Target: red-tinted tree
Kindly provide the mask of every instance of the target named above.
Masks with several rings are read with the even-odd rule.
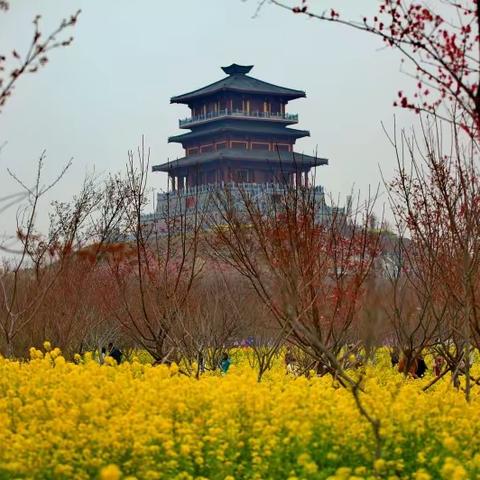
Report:
[[[240,209],[237,201],[233,201],[229,191],[218,196],[218,214],[213,220],[213,227],[216,232],[216,240],[212,244],[215,256],[235,269],[248,280],[259,298],[270,311],[278,323],[280,330],[290,334],[290,339],[307,352],[317,361],[319,373],[328,373],[341,376],[345,382],[349,381],[339,361],[344,349],[353,340],[359,313],[367,288],[367,282],[379,252],[379,234],[370,230],[371,203],[364,211],[363,217],[350,218],[335,208],[329,220],[320,220],[319,204],[316,202],[313,189],[286,188],[279,198],[271,200],[268,205],[260,204],[243,191]]]
[[[471,348],[480,348],[480,303],[477,292],[480,285],[480,192],[478,154],[473,138],[468,147],[459,142],[459,126],[452,125],[453,144],[446,152],[443,148],[438,124],[424,125],[422,138],[408,138],[404,135],[398,140],[393,140],[398,162],[397,176],[388,185],[392,208],[400,227],[406,230],[410,238],[408,248],[404,248],[404,276],[420,301],[418,306],[424,317],[429,319],[429,340],[434,339],[438,350],[445,358],[449,367],[454,373],[454,382],[458,384],[456,377],[458,373],[466,373],[467,382],[466,391],[468,398],[470,389]],[[425,328],[428,324],[424,322],[419,326]]]

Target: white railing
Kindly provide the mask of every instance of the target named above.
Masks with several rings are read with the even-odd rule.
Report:
[[[238,117],[245,118],[264,119],[293,122],[298,122],[298,114],[264,112],[256,111],[233,110],[227,109],[216,111],[179,120],[179,126],[182,127],[196,123],[203,122],[213,119],[223,117]]]
[[[256,195],[264,193],[268,194],[279,193],[283,192],[287,188],[284,184],[278,183],[250,183],[228,182],[221,182],[214,184],[206,184],[195,187],[166,192],[157,193],[157,202],[165,201],[169,198],[176,197],[201,196],[201,195],[217,191],[225,190],[229,190],[233,191],[238,190],[252,195]],[[324,194],[324,190],[323,186],[317,186],[313,187],[310,187],[315,194]]]
[[[174,191],[157,193],[156,203],[156,207],[154,212],[142,215],[142,223],[147,224],[154,222],[161,222],[165,220],[165,216],[168,208],[169,214],[174,216],[182,212],[186,214],[197,209],[211,208],[210,200],[215,192],[230,191],[234,201],[238,200],[238,208],[242,208],[242,198],[241,193],[245,193],[256,199],[260,202],[261,208],[268,208],[268,203],[267,198],[271,195],[276,194],[280,194],[290,187],[280,183],[249,183],[223,182],[222,183],[201,185],[197,187]],[[313,192],[315,198],[318,202],[320,216],[327,216],[335,210],[325,204],[324,189],[322,186],[312,186],[308,188]],[[194,202],[190,206],[188,198],[195,198]]]

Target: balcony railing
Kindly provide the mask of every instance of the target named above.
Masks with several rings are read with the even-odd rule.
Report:
[[[263,119],[292,122],[298,122],[298,114],[264,112],[256,111],[249,111],[224,109],[217,111],[195,116],[179,120],[179,124],[180,128],[197,123],[203,122],[222,117],[236,117],[254,119]]]
[[[225,190],[229,190],[230,192],[241,191],[252,195],[267,194],[272,194],[285,192],[287,188],[292,188],[287,185],[280,183],[258,183],[236,182],[218,182],[220,183],[205,184],[194,187],[173,191],[157,193],[157,202],[161,202],[173,197],[180,197],[199,196]],[[324,196],[324,187],[320,185],[309,186],[310,191],[317,195]]]

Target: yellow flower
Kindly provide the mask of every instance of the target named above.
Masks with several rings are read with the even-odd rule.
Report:
[[[29,350],[30,357],[32,360],[39,359],[43,358],[43,353],[39,350],[33,347],[32,346]]]
[[[45,351],[49,352],[50,351],[52,347],[51,348],[51,343],[48,341],[44,341],[43,346]]]
[[[182,455],[188,456],[190,454],[191,450],[190,446],[185,444],[182,444],[180,447],[180,451]]]
[[[450,450],[454,450],[456,449],[458,445],[456,440],[453,437],[449,436],[450,437],[446,437],[443,441],[443,445],[446,446],[444,447]]]
[[[339,480],[349,480],[350,478],[351,472],[351,468],[345,467],[341,467],[337,469],[336,474],[336,478]]]
[[[314,461],[313,461],[308,453],[303,453],[298,457],[297,462],[302,466],[306,473],[310,474],[314,474],[318,471],[318,467]]]
[[[106,356],[104,360],[104,364],[108,366],[116,366],[117,364],[116,360],[110,356]]]
[[[385,460],[383,459],[376,459],[374,463],[374,468],[376,472],[380,473],[384,473],[386,470],[387,464]]]
[[[62,476],[71,476],[73,473],[73,468],[71,465],[59,464],[54,467],[55,475]]]
[[[113,464],[109,464],[101,469],[100,474],[100,480],[119,480],[121,477],[121,471],[117,465]]]
[[[452,480],[467,480],[469,477],[464,467],[460,465],[454,469]]]
[[[415,472],[413,476],[413,480],[431,480],[431,475],[427,473],[424,469],[421,469],[416,472]]]
[[[447,457],[443,466],[441,470],[442,477],[446,480],[468,480],[468,475],[466,471],[462,465],[461,466],[455,458]]]
[[[358,467],[356,467],[354,471],[355,474],[360,476],[365,475],[366,475],[367,471],[366,467],[362,466]]]
[[[449,378],[441,378],[430,390],[422,391],[425,382],[404,378],[391,368],[389,352],[379,351],[374,365],[366,365],[359,398],[367,412],[381,421],[384,457],[370,467],[375,446],[373,431],[358,408],[350,390],[334,383],[328,375],[309,378],[287,376],[282,356],[275,360],[272,368],[259,383],[250,351],[232,351],[236,368],[223,377],[214,371],[205,371],[199,380],[178,374],[178,370],[189,373],[188,364],[151,366],[145,352],[136,352],[137,362],[126,362],[115,368],[103,367],[89,351],[80,359],[74,355],[75,362],[66,361],[59,349],[51,347],[45,355],[37,349],[30,349],[31,362],[0,358],[0,474],[7,478],[71,478],[89,480],[95,470],[100,479],[124,479],[119,469],[140,480],[186,479],[205,480],[214,471],[217,478],[255,479],[276,478],[280,461],[285,477],[294,480],[315,478],[325,471],[331,472],[329,480],[411,479],[416,480],[464,480],[476,478],[480,467],[480,440],[476,434],[476,421],[480,407],[480,389],[473,389],[470,402],[465,401],[463,392],[452,386]],[[471,374],[480,378],[480,362],[476,358]],[[412,441],[423,446],[412,456]],[[321,457],[321,466],[316,463],[312,452]],[[121,458],[117,465],[106,465]]]
[[[61,355],[61,350],[57,347],[54,348],[54,349],[50,351],[50,355],[52,359],[54,359]]]

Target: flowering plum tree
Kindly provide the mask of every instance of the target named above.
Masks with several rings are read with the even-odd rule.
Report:
[[[22,76],[36,72],[48,63],[48,54],[55,49],[68,46],[72,43],[74,37],[63,37],[64,31],[76,25],[81,10],[79,10],[68,18],[62,20],[58,26],[49,35],[43,35],[40,29],[40,24],[41,16],[37,15],[33,20],[34,30],[30,45],[26,54],[22,55],[14,48],[9,56],[0,52],[0,112],[12,94],[17,82]],[[0,1],[0,11],[6,12],[9,8],[9,2],[5,1]],[[9,67],[9,63],[13,64]]]
[[[403,89],[399,90],[393,105],[415,111],[432,113],[450,121],[455,121],[471,136],[477,138],[480,134],[480,40],[479,36],[480,18],[480,8],[478,0],[447,0],[430,4],[425,2],[408,0],[380,0],[377,13],[372,18],[366,17],[357,21],[346,18],[337,10],[330,8],[318,13],[312,9],[311,2],[304,0],[292,6],[280,0],[270,0],[273,4],[290,10],[296,14],[323,21],[330,22],[345,26],[377,36],[386,46],[398,50],[402,55],[402,61],[407,67],[405,71],[414,79],[415,87],[409,92]]]

